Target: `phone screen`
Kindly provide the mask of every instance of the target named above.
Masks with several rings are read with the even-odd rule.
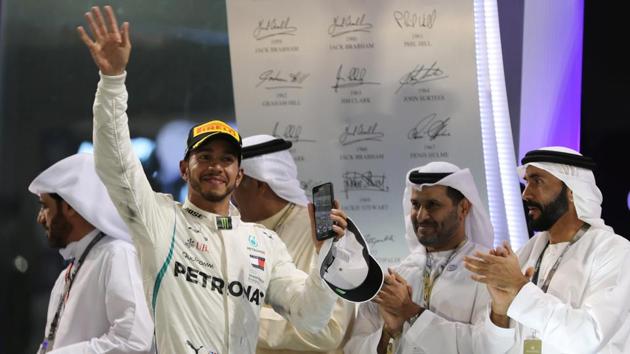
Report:
[[[313,188],[313,200],[315,215],[316,236],[318,240],[322,240],[336,236],[332,228],[332,221],[330,218],[330,212],[333,207],[333,199],[334,201],[332,183],[326,183]]]

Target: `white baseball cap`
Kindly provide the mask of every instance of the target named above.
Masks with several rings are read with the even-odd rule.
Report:
[[[345,236],[337,241],[330,239],[326,240],[319,254],[320,276],[333,291],[340,297],[349,301],[358,303],[371,300],[380,290],[384,280],[382,268],[369,252],[368,246],[364,238],[352,220],[347,218],[348,225]]]

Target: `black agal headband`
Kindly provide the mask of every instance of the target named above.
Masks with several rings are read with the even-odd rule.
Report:
[[[545,162],[563,164],[587,169],[594,170],[596,166],[595,162],[591,158],[574,154],[556,151],[546,150],[534,150],[527,153],[521,161],[522,165],[533,162]]]
[[[276,152],[290,149],[292,147],[292,143],[283,139],[275,139],[269,141],[245,147],[242,148],[242,155],[243,159],[245,159]]]
[[[409,181],[414,184],[431,184],[436,183],[442,179],[453,173],[425,173],[417,171],[412,171],[409,176]]]

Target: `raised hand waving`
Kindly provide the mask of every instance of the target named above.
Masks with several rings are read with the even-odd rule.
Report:
[[[90,28],[93,38],[91,38],[82,26],[77,26],[77,32],[82,40],[88,48],[95,63],[103,74],[111,76],[122,74],[125,70],[129,59],[131,48],[131,44],[129,36],[129,22],[124,22],[120,29],[113,10],[110,6],[104,6],[105,18],[103,16],[99,7],[94,6],[91,10],[85,14],[85,18]]]

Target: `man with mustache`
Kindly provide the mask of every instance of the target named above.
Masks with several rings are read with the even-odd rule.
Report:
[[[61,160],[37,176],[29,186],[30,191],[39,196],[41,207],[37,220],[46,230],[50,246],[59,249],[60,253],[70,264],[59,276],[51,293],[45,333],[38,353],[150,353],[153,337],[153,325],[143,293],[137,257],[126,227],[114,207],[104,186],[96,174],[92,154],[77,154]]]
[[[432,162],[408,172],[403,201],[407,239],[411,253],[385,280],[385,284],[374,300],[360,305],[352,336],[344,349],[346,354],[389,353],[482,353],[476,349],[482,346],[478,332],[483,330],[482,323],[490,300],[485,287],[473,281],[462,263],[463,256],[492,247],[493,231],[488,215],[482,203],[470,171],[446,162]]]
[[[527,184],[522,196],[527,207],[530,225],[537,233],[516,255],[507,244],[486,254],[479,253],[465,260],[466,267],[474,273],[474,279],[487,285],[492,298],[491,313],[485,319],[487,327],[484,353],[625,353],[624,346],[630,332],[628,317],[630,292],[630,242],[617,234],[600,219],[602,196],[595,183],[593,172],[595,165],[591,159],[565,147],[549,147],[527,152],[517,171]]]
[[[126,68],[131,50],[129,24],[118,25],[112,7],[105,6],[105,17],[97,6],[85,15],[92,33],[91,38],[81,26],[77,30],[101,73],[94,104],[94,150],[97,172],[107,188],[118,211],[129,227],[140,258],[146,296],[151,305],[155,326],[156,345],[159,353],[192,353],[202,348],[203,352],[245,354],[255,352],[260,308],[267,302],[295,326],[307,332],[317,332],[328,323],[336,298],[315,269],[308,275],[296,268],[285,246],[275,233],[259,225],[245,222],[230,212],[230,197],[243,178],[243,172],[240,166],[242,141],[238,132],[223,121],[215,120],[196,125],[190,130],[183,159],[180,163],[180,172],[188,187],[188,195],[183,204],[175,202],[171,195],[153,192],[138,158],[132,151],[127,115]],[[344,212],[335,208],[331,214],[337,236],[343,236],[347,224]],[[317,250],[323,245],[317,242]]]

